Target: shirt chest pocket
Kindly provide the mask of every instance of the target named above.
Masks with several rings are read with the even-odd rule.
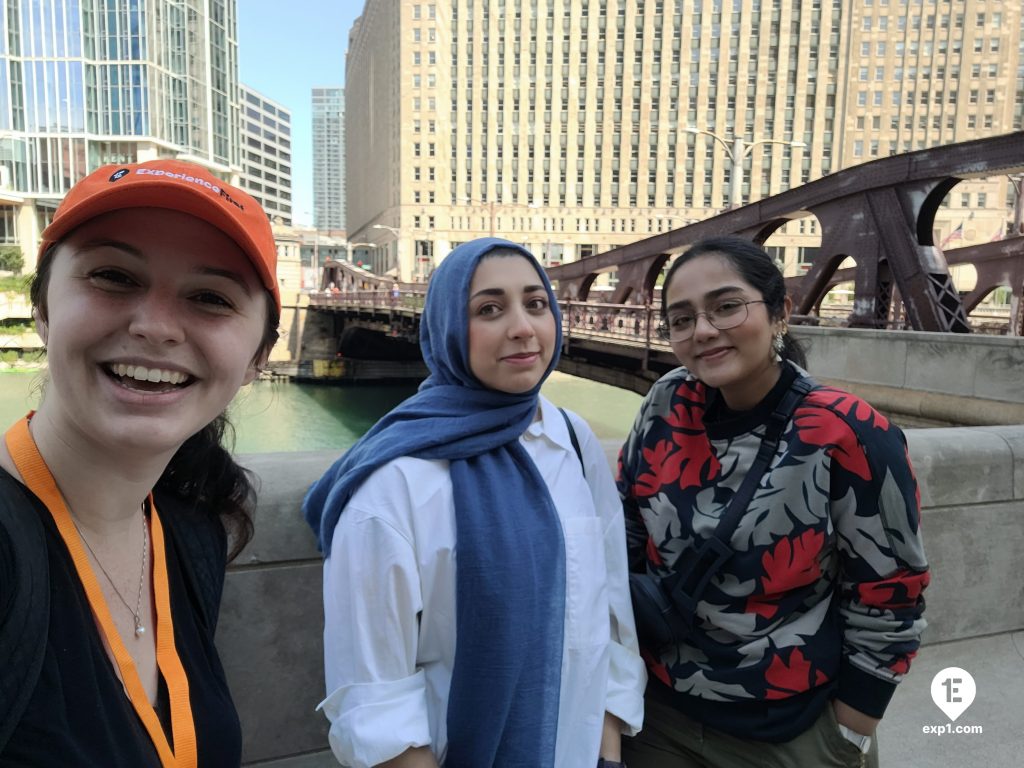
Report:
[[[566,638],[570,651],[607,643],[610,636],[609,611],[607,587],[607,574],[601,522],[597,517],[581,516],[562,519],[566,553],[566,581],[567,585],[566,606]]]

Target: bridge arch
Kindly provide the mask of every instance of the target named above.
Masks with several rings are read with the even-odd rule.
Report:
[[[920,245],[934,246],[934,226],[937,215],[942,206],[943,202],[955,186],[962,180],[958,178],[949,178],[939,182],[927,196],[922,204],[917,223],[917,238]]]
[[[935,214],[947,194],[960,180],[1024,171],[1024,131],[913,152],[867,162],[835,173],[783,193],[644,240],[551,269],[552,278],[581,280],[587,274],[618,267],[620,296],[642,289],[658,271],[651,262],[665,254],[679,254],[692,242],[712,235],[737,234],[763,244],[784,222],[813,213],[822,225],[822,248],[805,276],[789,279],[801,307],[808,311],[820,302],[838,266],[836,255],[850,255],[857,259],[856,302],[847,324],[865,327],[886,327],[897,317],[899,325],[919,330],[970,332],[962,301],[952,282],[945,253],[933,243]],[[1016,302],[1024,299],[1014,280]]]

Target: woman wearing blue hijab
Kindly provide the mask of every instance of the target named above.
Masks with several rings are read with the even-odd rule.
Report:
[[[421,349],[431,374],[417,393],[386,416],[334,465],[308,493],[303,510],[324,551],[326,713],[331,722],[330,741],[337,758],[346,766],[405,766],[573,768],[620,765],[619,736],[640,729],[645,673],[638,652],[629,599],[623,517],[611,474],[597,438],[577,415],[560,413],[538,390],[556,364],[561,344],[561,323],[555,298],[545,274],[529,252],[513,243],[489,237],[457,247],[433,274],[421,323]]]

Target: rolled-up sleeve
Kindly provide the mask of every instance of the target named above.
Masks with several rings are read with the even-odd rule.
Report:
[[[410,748],[431,744],[425,677],[415,664],[418,641],[418,615],[423,606],[414,550],[409,540],[389,523],[350,505],[334,532],[331,555],[324,563],[324,593],[325,615],[324,645],[327,698],[319,705],[331,722],[329,738],[332,751],[342,764],[351,768],[362,768],[386,762]]]
[[[622,506],[617,489],[601,445],[586,424],[576,430],[584,434],[583,446],[586,468],[586,478],[599,516],[602,521],[611,633],[609,674],[606,703],[606,711],[624,721],[626,735],[635,735],[642,727],[644,708],[643,696],[647,677],[644,663],[640,655],[629,591],[625,526]]]

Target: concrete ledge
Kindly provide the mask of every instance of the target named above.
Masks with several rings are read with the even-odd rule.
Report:
[[[1014,498],[1020,499],[1024,497],[1024,429],[1018,427],[1007,426],[1003,427],[995,427],[979,428],[979,431],[998,436],[1005,441],[1013,457],[1014,467],[1013,478]]]
[[[922,640],[925,645],[1024,629],[1024,579],[1019,578],[1019,563],[1024,547],[1024,501],[1005,503],[925,508],[922,513],[925,552],[931,569],[931,583],[925,594],[927,605],[926,616],[928,625]]]
[[[243,760],[285,756],[324,748],[327,743],[327,720],[314,709],[324,697],[323,654],[322,568],[319,559],[315,561],[232,570],[226,582],[217,639],[222,661],[243,726]]]
[[[310,485],[324,473],[339,456],[335,453],[320,451],[280,454],[251,454],[239,457],[239,462],[259,478],[259,504],[255,519],[255,536],[234,562],[232,567],[291,561],[320,560],[320,554],[310,530],[303,521],[299,512],[302,500]]]
[[[322,573],[321,558],[314,537],[300,515],[300,506],[306,490],[338,456],[328,452],[257,454],[240,457],[239,462],[257,474],[261,483],[254,537],[228,570],[216,641],[243,727],[243,761],[247,764],[288,757],[288,765],[307,768],[324,764],[293,757],[302,753],[316,753],[327,746],[327,719],[314,709],[324,697]],[[309,756],[309,760],[324,759],[322,754]]]
[[[820,381],[848,391],[866,400],[879,410],[893,417],[899,423],[921,421],[953,426],[965,424],[986,426],[1024,424],[1024,403],[979,398],[970,396],[909,389],[816,377]]]
[[[876,330],[798,326],[792,332],[807,346],[810,369],[814,375],[838,380],[852,384],[858,383],[968,397],[991,401],[1024,404],[1024,388],[1021,384],[1021,373],[1024,369],[1024,340],[1017,337],[986,336],[975,334],[882,331]]]
[[[974,428],[950,428],[906,431],[912,461],[920,487],[922,507],[974,504],[1019,499],[1014,490],[1014,455],[1004,435]],[[1007,428],[1007,434],[1024,434],[1023,427]]]
[[[338,768],[339,764],[333,753],[328,749],[273,760],[243,763],[248,768]]]
[[[314,709],[325,693],[322,675],[322,593],[320,555],[299,511],[304,492],[338,456],[329,452],[251,455],[239,459],[263,479],[254,539],[229,570],[217,641],[243,726],[243,758],[247,765],[265,764],[285,768],[308,768],[332,764],[326,749],[327,720]],[[1024,545],[1024,426],[907,430],[911,456],[921,488],[923,530],[933,581],[927,593],[929,626],[922,656],[928,659],[931,647],[947,641],[1024,630],[1024,581],[1017,576]],[[614,467],[621,441],[602,441],[610,464]]]

